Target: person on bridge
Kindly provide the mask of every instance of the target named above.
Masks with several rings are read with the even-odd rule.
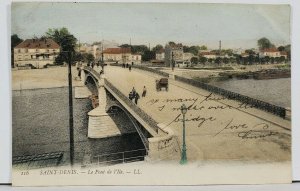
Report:
[[[132,91],[131,91],[133,95],[134,98],[136,94],[136,91],[134,87],[133,87]]]
[[[138,99],[141,97],[139,95],[136,91],[135,95],[134,99],[136,100],[134,100],[136,105],[138,103]]]
[[[142,97],[145,97],[146,95],[147,90],[145,86],[144,86],[142,94]]]
[[[77,67],[78,73],[78,78],[81,79],[81,68],[79,67]]]
[[[134,97],[133,94],[132,90],[129,94],[129,99],[132,101]]]

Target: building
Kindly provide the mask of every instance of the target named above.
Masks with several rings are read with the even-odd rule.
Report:
[[[85,43],[83,43],[79,45],[78,52],[83,53],[92,54],[94,56],[95,60],[100,60],[101,56],[101,49],[99,45],[92,45]]]
[[[166,50],[162,49],[158,51],[157,50],[155,57],[156,60],[159,61],[164,61],[165,59],[165,51]]]
[[[185,63],[184,62],[183,57],[183,48],[182,44],[167,44],[165,47],[165,63],[167,67],[172,67],[172,59],[174,62],[174,66]]]
[[[187,65],[191,64],[191,59],[196,56],[192,53],[186,52],[184,53],[183,54],[183,58],[184,64],[189,64]]]
[[[276,58],[274,57],[279,57],[284,56],[284,55],[283,51],[282,53],[278,50],[275,48],[271,48],[269,49],[265,49],[259,52],[259,56],[260,58],[267,57],[265,56]]]
[[[208,59],[216,59],[217,57],[216,53],[215,53],[208,51],[203,51],[199,53],[199,57],[204,57]]]
[[[47,65],[53,65],[56,57],[57,57],[60,51],[60,46],[53,40],[49,38],[43,38],[39,39],[28,39],[24,41],[17,45],[14,49],[14,67],[21,67],[32,66],[36,68],[43,68]]]
[[[139,54],[132,54],[131,52],[131,48],[122,48],[118,47],[120,48],[109,48],[104,50],[103,53],[103,58],[105,62],[117,62],[121,64],[122,63],[131,63],[133,62],[134,64],[139,63],[141,63],[141,55]]]

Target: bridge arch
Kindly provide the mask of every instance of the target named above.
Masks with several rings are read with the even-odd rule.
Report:
[[[113,103],[108,105],[107,109],[107,113],[111,113],[115,111],[117,109],[121,110],[127,117],[132,125],[133,125],[135,129],[142,141],[147,151],[148,151],[149,147],[149,145],[148,138],[152,137],[151,134],[142,128],[140,123],[136,120],[135,119],[123,106],[114,101],[113,102]]]

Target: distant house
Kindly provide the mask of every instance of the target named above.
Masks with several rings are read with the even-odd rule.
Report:
[[[243,58],[249,57],[249,54],[244,52],[245,53],[241,53],[240,56]]]
[[[183,48],[182,44],[167,44],[165,47],[165,63],[167,67],[172,67],[172,58],[174,62],[174,65],[183,64],[184,60],[183,59]]]
[[[269,49],[265,49],[259,52],[259,57],[261,58],[266,57],[266,56],[275,58],[276,57],[281,57],[282,55],[282,53],[278,50],[275,48],[271,48]]]
[[[280,56],[283,56],[286,60],[288,56],[288,53],[285,51],[281,51],[280,54]]]
[[[121,64],[122,63],[128,63],[128,64],[133,62],[134,63],[140,63],[141,61],[141,55],[139,54],[132,54],[131,52],[131,48],[124,48],[118,47],[120,48],[109,48],[104,50],[103,53],[103,57],[105,62],[117,62]]]
[[[31,65],[37,68],[42,68],[46,65],[54,64],[55,59],[58,55],[60,51],[60,46],[53,40],[49,38],[42,38],[40,39],[28,39],[24,41],[17,45],[14,49],[14,66],[17,67],[22,67]]]
[[[200,57],[204,57],[208,59],[216,59],[217,57],[216,53],[215,53],[208,51],[202,51],[204,52],[200,52],[199,55]]]
[[[100,46],[98,45],[92,45],[85,43],[81,44],[80,43],[79,49],[78,49],[80,53],[87,53],[91,54],[96,58],[94,59],[99,60],[101,55]]]
[[[185,64],[191,64],[191,58],[196,56],[192,53],[186,52],[187,53],[183,53],[183,60]]]
[[[165,50],[164,49],[160,49],[160,50],[156,52],[155,60],[156,59],[158,61],[164,61],[165,59]]]

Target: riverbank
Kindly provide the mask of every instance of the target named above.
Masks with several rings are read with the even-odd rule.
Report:
[[[207,83],[211,81],[221,81],[233,78],[234,77],[242,79],[254,78],[253,77],[255,74],[266,71],[279,71],[278,75],[272,77],[275,78],[288,77],[287,75],[281,75],[281,70],[285,74],[287,71],[290,72],[290,64],[274,64],[252,65],[243,65],[232,64],[228,65],[210,66],[202,65],[198,65],[194,67],[182,68],[175,68],[174,73],[171,68],[155,68],[161,71],[191,79],[196,79],[203,82]]]
[[[12,90],[36,89],[45,88],[66,87],[68,86],[68,68],[66,67],[58,67],[54,68],[37,69],[25,70],[13,70],[12,73]],[[78,74],[76,68],[77,67],[72,67],[72,75],[73,81],[72,85],[75,86],[81,86],[83,85],[81,81],[75,80],[75,76],[76,78]]]

